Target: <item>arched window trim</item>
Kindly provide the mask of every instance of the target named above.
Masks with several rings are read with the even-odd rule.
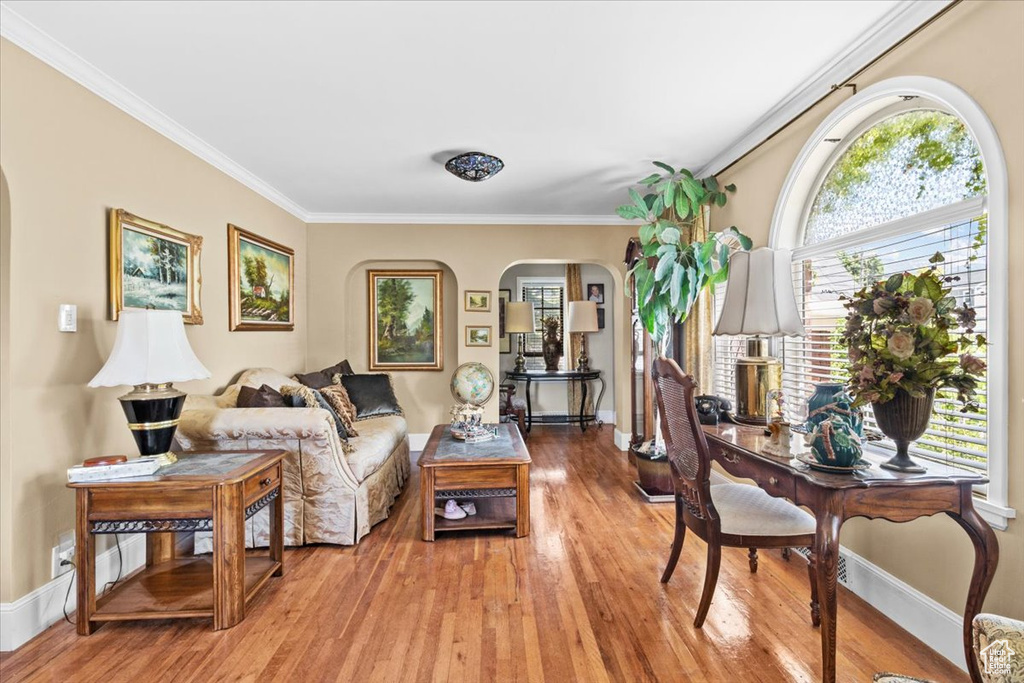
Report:
[[[851,135],[900,110],[900,104],[909,109],[934,107],[958,117],[965,124],[977,143],[985,167],[988,195],[984,198],[974,198],[854,233],[857,242],[868,235],[879,237],[887,230],[899,233],[907,232],[915,222],[934,224],[949,214],[954,219],[979,208],[988,212],[988,321],[990,345],[988,349],[988,468],[990,483],[987,488],[987,497],[975,501],[979,510],[996,528],[1005,528],[1008,519],[1015,517],[1015,511],[1007,506],[1008,480],[1008,237],[1008,183],[1006,165],[1000,141],[993,125],[979,105],[961,88],[942,80],[921,75],[889,79],[868,87],[839,106],[825,118],[805,144],[787,176],[774,211],[769,238],[771,247],[801,250],[807,215],[825,174],[842,151],[825,139],[840,138],[851,142],[860,135]],[[841,237],[822,243],[832,250],[839,246]],[[919,97],[927,102],[919,104],[906,101],[910,97]],[[818,245],[809,245],[804,254]]]

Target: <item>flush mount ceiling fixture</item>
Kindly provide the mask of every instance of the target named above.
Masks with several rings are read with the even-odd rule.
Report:
[[[504,168],[504,164],[501,159],[491,155],[475,151],[461,154],[449,159],[445,165],[446,170],[458,177],[471,182],[480,182],[493,176]]]

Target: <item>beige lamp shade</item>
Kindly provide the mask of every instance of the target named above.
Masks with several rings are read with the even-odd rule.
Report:
[[[567,330],[571,333],[578,333],[595,332],[599,331],[597,312],[597,303],[589,301],[576,301],[568,303],[568,315]]]
[[[775,250],[763,247],[750,251],[737,251],[730,258],[726,293],[721,314],[713,334],[718,335],[800,336],[805,334],[804,326],[798,311],[793,288],[792,257],[788,250]]]
[[[186,337],[181,313],[175,311],[153,310],[126,310],[121,312],[113,349],[106,363],[89,383],[90,387],[171,383],[211,377],[210,373],[197,358],[192,350]]]
[[[532,302],[507,302],[505,309],[505,331],[509,333],[531,333],[536,332],[535,321],[534,306]]]

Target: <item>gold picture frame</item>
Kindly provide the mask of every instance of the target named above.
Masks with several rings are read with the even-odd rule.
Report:
[[[465,345],[468,347],[488,347],[492,346],[492,326],[488,325],[467,325],[465,328]]]
[[[203,324],[201,301],[202,278],[200,265],[203,237],[174,229],[166,225],[142,218],[121,208],[109,210],[109,318],[117,322],[122,310],[150,308],[181,311],[185,323],[199,325]]]
[[[294,279],[295,273],[294,250],[232,224],[228,224],[229,331],[294,331]],[[282,285],[287,281],[287,289]]]
[[[368,295],[369,371],[442,370],[444,357],[443,332],[443,271],[439,270],[367,270]]]
[[[464,295],[464,310],[467,312],[491,312],[491,304],[492,292],[484,290],[465,290]]]

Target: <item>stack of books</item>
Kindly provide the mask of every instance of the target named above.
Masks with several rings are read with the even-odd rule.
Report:
[[[68,483],[76,483],[153,475],[163,464],[159,458],[145,456],[133,459],[128,459],[124,456],[108,456],[88,460],[67,470]]]

